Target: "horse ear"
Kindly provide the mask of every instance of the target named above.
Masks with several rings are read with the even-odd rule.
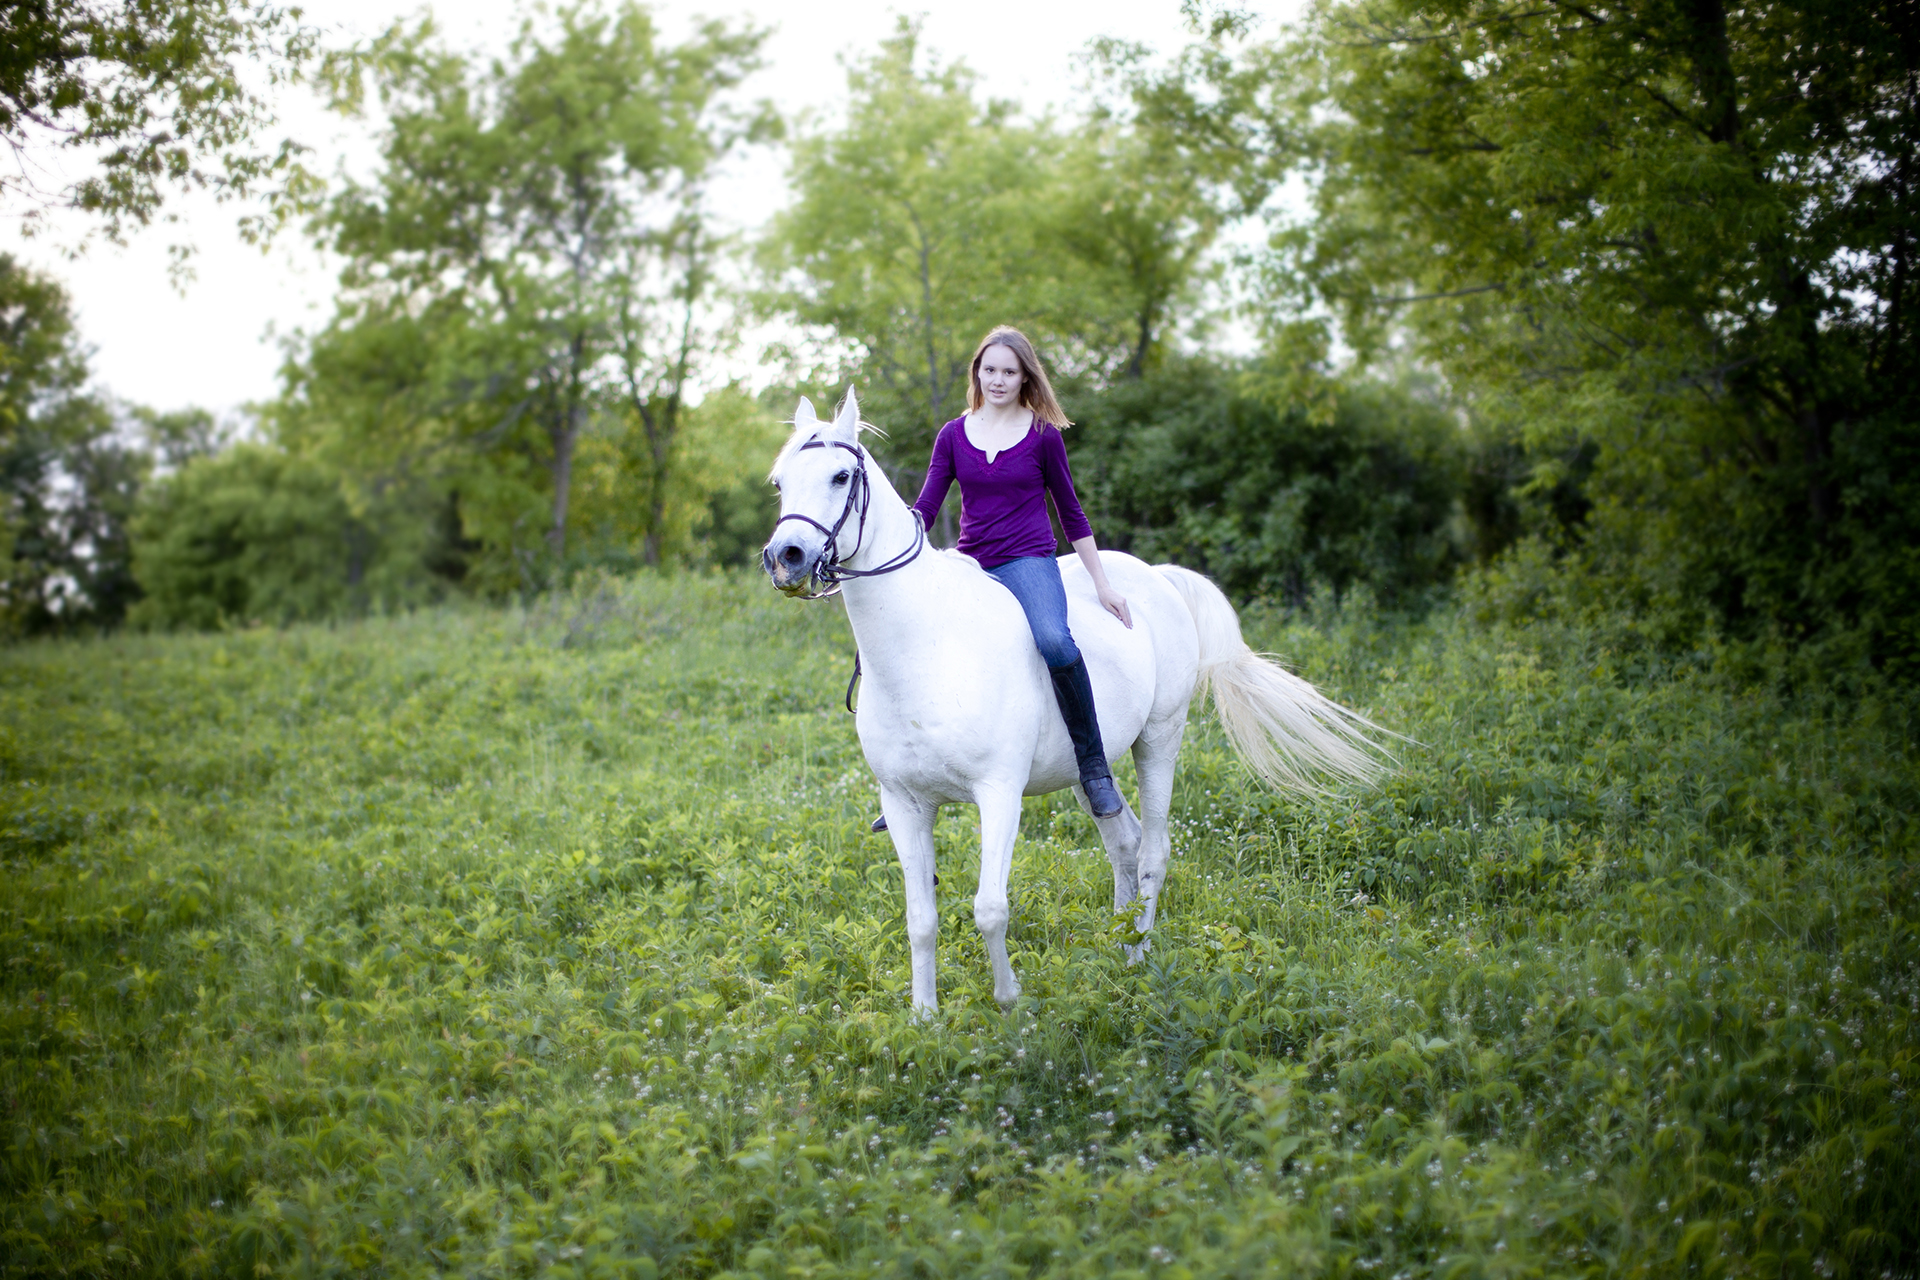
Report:
[[[799,400],[793,419],[795,431],[816,425],[818,420],[810,400],[806,397],[802,396]]]
[[[851,441],[857,438],[860,419],[855,391],[850,387],[837,418],[833,425],[833,432],[835,436]]]

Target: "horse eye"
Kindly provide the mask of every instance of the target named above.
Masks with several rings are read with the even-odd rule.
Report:
[[[833,478],[832,482],[835,486],[847,483],[850,477],[850,473],[844,470],[837,473]]]

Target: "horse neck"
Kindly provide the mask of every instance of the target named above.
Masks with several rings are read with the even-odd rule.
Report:
[[[893,488],[887,477],[869,460],[866,471],[870,497],[857,551],[843,562],[846,567],[858,570],[870,569],[893,560],[913,546],[918,535],[916,519],[911,509]],[[894,575],[888,574],[869,581],[883,581]],[[840,535],[844,543],[847,534],[844,530]]]
[[[847,580],[842,593],[857,631],[863,636],[877,627],[903,623],[909,627],[921,626],[926,594],[918,589],[933,570],[938,553],[924,538],[915,514],[877,467],[869,465],[868,478],[871,494],[865,529],[857,552],[844,562],[849,569],[870,569],[895,560],[919,543],[920,554],[898,568],[876,577]]]

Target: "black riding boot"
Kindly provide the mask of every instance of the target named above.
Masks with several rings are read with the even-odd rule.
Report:
[[[1123,811],[1124,803],[1111,777],[1102,742],[1089,675],[1084,658],[1079,658],[1070,666],[1050,669],[1057,701],[1074,747],[1081,785],[1086,793],[1095,818],[1111,817]]]

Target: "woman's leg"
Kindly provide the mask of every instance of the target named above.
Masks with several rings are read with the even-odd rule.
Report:
[[[1079,661],[1081,656],[1070,632],[1063,581],[1056,561],[1049,557],[1027,557],[1008,562],[987,571],[1011,590],[1026,614],[1037,647],[1050,670],[1068,667]]]
[[[1036,644],[1050,671],[1056,697],[1074,747],[1081,784],[1095,817],[1110,817],[1125,807],[1113,782],[1104,751],[1088,671],[1068,626],[1066,599],[1058,565],[1051,557],[1032,557],[1012,561],[988,571],[1010,589],[1024,608]]]

